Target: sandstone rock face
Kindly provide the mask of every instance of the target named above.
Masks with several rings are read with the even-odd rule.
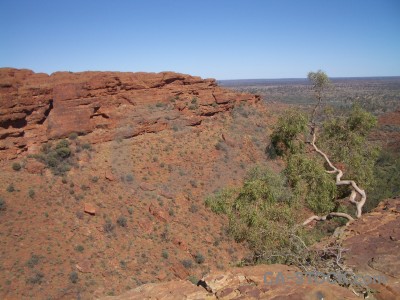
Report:
[[[254,95],[233,93],[217,86],[215,80],[169,72],[155,73],[89,72],[74,73],[64,72],[57,72],[50,75],[37,73],[27,70],[0,68],[0,158],[12,158],[24,151],[33,152],[37,151],[42,143],[50,139],[64,138],[73,133],[87,135],[88,140],[93,143],[128,138],[142,134],[156,132],[177,126],[197,126],[206,118],[232,108],[236,102],[243,101],[257,102],[260,98]]]
[[[346,229],[343,243],[343,247],[349,250],[345,253],[345,263],[349,266],[356,272],[362,275],[368,275],[377,278],[385,277],[388,281],[382,284],[374,283],[370,284],[370,287],[378,292],[374,294],[376,299],[400,299],[400,198],[380,202],[379,206],[370,213],[364,215],[362,219],[358,220]]]
[[[157,284],[147,284],[115,297],[106,297],[102,299],[114,300],[143,299],[169,299],[173,300],[178,299],[288,299],[342,299],[359,299],[349,290],[345,288],[325,282],[320,284],[312,283],[296,284],[292,281],[280,282],[278,283],[272,279],[276,278],[279,274],[288,280],[290,278],[294,276],[295,272],[301,272],[295,267],[280,265],[259,265],[257,266],[230,269],[229,271],[218,271],[206,276],[199,282],[197,286],[187,281],[173,281]],[[265,274],[271,274],[271,276],[266,277]]]

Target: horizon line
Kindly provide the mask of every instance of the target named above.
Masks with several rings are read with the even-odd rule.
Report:
[[[218,81],[226,81],[245,80],[255,80],[253,81],[262,80],[303,80],[303,79],[307,80],[307,77],[281,77],[277,78],[248,78],[228,79],[215,79]],[[366,78],[400,78],[400,75],[377,75],[375,76],[327,76],[331,79],[347,79]]]

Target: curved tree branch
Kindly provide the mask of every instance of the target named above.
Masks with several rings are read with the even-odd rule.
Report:
[[[315,220],[318,221],[324,221],[329,217],[341,217],[346,218],[349,220],[346,224],[347,226],[350,222],[354,221],[354,218],[349,215],[345,213],[336,212],[332,212],[324,216],[317,216],[315,215],[310,217],[302,223],[303,226],[306,225]]]
[[[343,175],[343,171],[333,165],[327,155],[316,146],[316,130],[317,130],[315,118],[318,110],[322,102],[322,92],[329,84],[329,79],[323,71],[320,70],[316,72],[308,72],[308,79],[312,82],[314,91],[316,94],[316,98],[317,102],[313,110],[309,126],[310,134],[312,137],[311,145],[316,152],[323,157],[325,161],[329,166],[331,170],[326,170],[327,173],[332,174],[336,174],[335,182],[337,186],[346,185],[351,186],[351,193],[349,199],[350,202],[355,205],[357,210],[356,217],[360,218],[362,214],[362,208],[366,201],[366,192],[358,186],[354,180],[342,180]],[[350,215],[344,213],[332,212],[324,216],[313,216],[304,221],[303,226],[314,220],[323,221],[330,217],[342,217],[347,218],[350,222],[354,220]],[[358,194],[360,197],[360,201],[356,200]]]
[[[316,139],[316,134],[314,130],[312,141],[311,144],[316,152],[320,154],[325,160],[331,168],[332,170],[326,171],[333,174],[337,172],[336,179],[336,186],[345,185],[350,185],[352,189],[349,199],[350,202],[356,205],[357,212],[356,214],[357,218],[360,218],[362,214],[362,208],[366,201],[366,195],[365,191],[358,186],[353,180],[343,180],[341,179],[343,175],[343,171],[335,167],[329,159],[327,155],[317,147],[315,143]],[[361,199],[357,202],[356,199],[357,193]]]

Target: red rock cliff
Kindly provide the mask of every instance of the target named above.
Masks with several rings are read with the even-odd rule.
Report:
[[[217,86],[214,79],[208,79],[170,72],[154,73],[94,72],[82,72],[78,73],[58,72],[49,75],[26,70],[0,68],[0,158],[11,158],[24,151],[35,152],[42,143],[50,139],[63,138],[74,132],[87,135],[88,140],[94,143],[120,138],[127,138],[148,132],[155,132],[176,126],[191,126],[200,124],[205,118],[230,109],[239,101],[258,102],[259,97],[252,95],[235,93]]]

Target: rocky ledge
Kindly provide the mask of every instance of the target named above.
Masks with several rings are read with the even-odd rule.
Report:
[[[400,299],[400,267],[399,263],[400,231],[400,198],[382,201],[378,207],[347,227],[342,228],[340,236],[334,236],[317,247],[323,247],[335,240],[340,243],[345,251],[344,263],[354,271],[363,280],[367,278],[379,278],[383,280],[366,282],[370,290],[367,296],[353,290],[325,280],[309,280],[304,278],[300,282],[297,274],[302,273],[297,267],[282,265],[261,265],[230,269],[225,271],[213,271],[200,280],[197,286],[188,281],[173,281],[155,284],[146,284],[121,295],[102,298],[104,300],[115,300],[156,299],[160,300],[179,299],[269,299],[281,300],[286,299],[362,299],[366,296],[370,299]]]
[[[199,125],[204,119],[228,110],[240,101],[256,102],[261,99],[256,95],[240,94],[218,87],[214,79],[206,79],[172,72],[150,73],[106,72],[57,72],[50,75],[31,71],[7,68],[0,68],[0,159],[12,158],[22,152],[35,152],[41,144],[49,140],[66,137],[73,133],[86,135],[89,142],[95,143],[132,137],[145,133],[157,132],[165,129]]]

